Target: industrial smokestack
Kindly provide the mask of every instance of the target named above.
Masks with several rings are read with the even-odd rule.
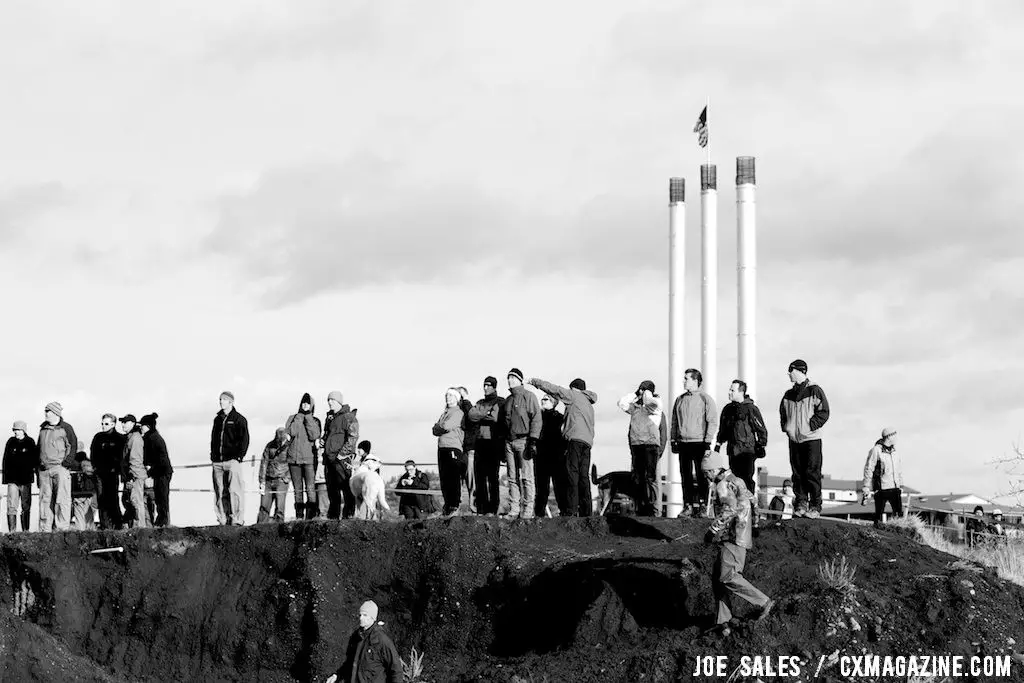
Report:
[[[737,157],[736,185],[737,191],[737,260],[738,282],[738,364],[739,378],[746,382],[751,396],[756,396],[757,387],[756,336],[756,264],[755,157]]]
[[[717,174],[716,165],[704,163],[701,167],[701,218],[702,252],[701,325],[701,368],[704,380],[703,387],[708,395],[715,399],[717,388],[717,327],[718,267],[717,214]]]
[[[670,260],[669,299],[669,362],[668,395],[664,408],[670,411],[677,395],[681,392],[684,346],[685,252],[685,178],[670,178],[669,193],[669,256]],[[666,502],[666,517],[675,518],[681,513],[683,503],[681,483],[673,483],[677,477],[681,478],[678,455],[670,451],[664,459],[661,473],[667,489]]]

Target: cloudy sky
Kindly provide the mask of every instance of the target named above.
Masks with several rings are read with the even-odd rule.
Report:
[[[0,11],[1,117],[0,287],[6,318],[0,415],[39,424],[45,402],[60,399],[75,429],[91,435],[103,412],[157,412],[175,463],[205,462],[219,391],[231,388],[253,429],[254,454],[309,390],[324,413],[327,391],[339,388],[359,413],[363,434],[386,459],[432,458],[436,443],[429,433],[448,385],[467,385],[478,399],[483,377],[510,369],[564,383],[579,375],[600,395],[595,460],[600,470],[627,468],[626,421],[614,401],[647,377],[667,391],[667,178],[687,178],[687,365],[699,365],[699,166],[704,159],[691,130],[706,97],[719,181],[719,399],[736,370],[735,158],[755,155],[758,169],[758,401],[773,426],[790,359],[804,357],[832,403],[823,471],[853,479],[882,425],[899,429],[908,485],[930,492],[969,491],[990,496],[1008,489],[1008,475],[985,463],[1010,454],[1024,418],[1017,390],[1024,367],[1017,340],[1022,332],[1024,96],[1013,84],[1024,66],[1024,10],[1015,2],[714,3],[588,2],[563,3],[431,2],[8,3]],[[773,428],[766,465],[773,474],[789,471],[784,435]],[[178,472],[175,485],[203,486],[208,474]]]

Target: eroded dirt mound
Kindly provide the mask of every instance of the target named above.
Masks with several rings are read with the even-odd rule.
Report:
[[[321,680],[337,667],[360,602],[371,597],[381,606],[381,617],[404,657],[413,646],[426,655],[424,680],[439,682],[470,680],[629,681],[689,680],[696,655],[761,653],[810,659],[839,650],[847,653],[906,654],[918,652],[1006,654],[1012,641],[1024,644],[1024,590],[916,543],[905,533],[845,525],[825,520],[795,520],[763,532],[748,557],[747,578],[780,601],[776,612],[761,625],[738,624],[730,638],[702,633],[711,624],[713,605],[709,575],[716,551],[700,543],[707,521],[610,518],[508,521],[458,517],[405,524],[315,521],[252,527],[13,535],[0,539],[0,597],[5,614],[0,645],[2,680],[188,680],[265,681]],[[817,575],[820,562],[844,556],[855,569],[852,592],[843,593],[826,586]],[[88,551],[115,546],[125,551],[96,555]],[[737,603],[738,617],[750,615],[751,607]]]

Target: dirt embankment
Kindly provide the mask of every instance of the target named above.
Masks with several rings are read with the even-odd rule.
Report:
[[[700,543],[707,522],[624,518],[508,522],[460,517],[413,523],[304,522],[275,526],[13,535],[0,538],[3,622],[0,626],[0,672],[2,680],[158,681],[175,680],[262,681],[323,680],[337,665],[362,600],[373,598],[403,657],[412,646],[425,653],[425,681],[659,681],[690,680],[696,655],[796,655],[808,660],[839,650],[851,654],[1006,654],[1014,643],[1024,643],[1024,590],[913,542],[905,533],[800,519],[762,533],[748,559],[747,578],[780,601],[776,612],[759,626],[740,624],[729,638],[704,633],[713,609],[709,576],[715,550]],[[827,587],[816,575],[820,562],[845,555],[856,568],[854,592],[845,596]],[[123,545],[124,553],[92,555],[89,550]],[[750,613],[749,606],[737,603],[740,618]]]

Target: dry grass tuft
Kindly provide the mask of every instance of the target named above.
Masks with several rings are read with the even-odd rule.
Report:
[[[418,652],[414,646],[411,650],[409,661],[400,657],[400,661],[402,666],[403,679],[403,683],[420,683],[423,670],[423,665],[424,653]]]
[[[854,582],[856,568],[848,562],[844,554],[838,561],[832,560],[821,563],[818,568],[818,576],[830,589],[835,591],[844,597],[852,597],[856,589]]]

